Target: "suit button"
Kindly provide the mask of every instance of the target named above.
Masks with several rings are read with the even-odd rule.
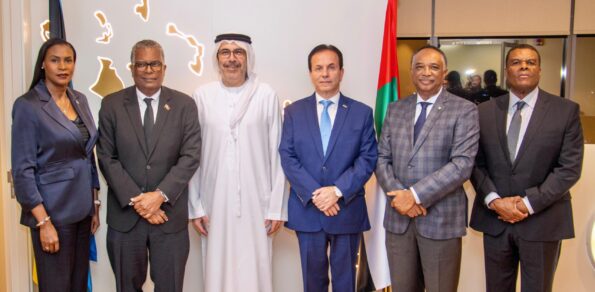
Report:
[[[412,165],[408,165],[408,169],[410,169],[414,167]]]
[[[322,167],[323,171],[326,171],[327,170],[326,166],[324,166]]]
[[[141,187],[141,192],[145,192],[145,188],[143,187]]]
[[[147,170],[150,170],[151,168],[150,164],[149,166],[148,164],[146,167]]]

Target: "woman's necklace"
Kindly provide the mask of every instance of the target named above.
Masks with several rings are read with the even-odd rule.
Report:
[[[60,99],[63,102],[59,102],[57,101],[56,103],[61,111],[63,112],[63,114],[67,115],[67,113],[71,106],[71,104],[68,99],[67,97],[64,97]]]

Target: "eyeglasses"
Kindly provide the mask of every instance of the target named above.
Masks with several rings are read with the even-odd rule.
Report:
[[[134,63],[134,67],[138,70],[145,70],[149,67],[154,71],[159,71],[162,69],[163,65],[163,63],[159,61],[153,61],[151,62],[136,62]]]
[[[236,58],[245,57],[246,55],[246,51],[243,49],[235,49],[232,51],[228,49],[223,49],[217,52],[220,57],[227,58],[229,58],[231,55],[232,53]]]

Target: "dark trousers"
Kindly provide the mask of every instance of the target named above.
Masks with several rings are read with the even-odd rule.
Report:
[[[521,292],[543,291],[546,292],[552,291],[553,280],[559,257],[561,246],[561,241],[553,241],[543,242],[527,241],[520,238],[513,224],[506,228],[504,232],[497,236],[491,236],[484,233],[484,251],[486,275],[486,290],[489,292],[515,292],[519,261],[521,269]]]
[[[189,252],[189,237],[187,227],[176,233],[166,233],[161,230],[158,225],[152,225],[142,218],[129,232],[120,232],[110,227],[107,234],[107,248],[110,261],[116,280],[116,291],[121,292],[135,292],[142,291],[142,287],[146,279],[148,264],[150,260],[150,276],[155,285],[155,292],[181,292],[183,287],[185,267]]]
[[[421,292],[425,291],[432,292],[444,291],[453,292],[457,291],[459,276],[460,272],[462,243],[461,238],[456,238],[444,240],[436,240],[423,237],[416,230],[415,223],[412,221],[409,225],[407,231],[402,234],[397,234],[386,231],[386,245],[389,262],[389,267],[391,279],[391,284],[394,291],[405,292]]]
[[[329,280],[328,274],[329,266],[329,257],[326,256],[330,246],[330,266],[333,291],[342,292],[346,292],[355,291],[355,267],[357,259],[357,254],[361,233],[349,234],[328,234],[322,230],[318,232],[296,232],[298,239],[300,251],[303,281],[305,292],[328,292]]]
[[[59,252],[52,254],[48,253],[42,250],[39,228],[31,229],[32,243],[34,251],[39,287],[39,292],[86,292],[89,267],[90,234],[91,222],[91,216],[77,223],[60,226],[55,226],[58,235],[59,245]]]

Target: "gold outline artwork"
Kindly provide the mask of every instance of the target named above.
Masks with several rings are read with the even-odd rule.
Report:
[[[113,65],[113,62],[110,58],[98,56],[97,58],[100,64],[100,70],[95,81],[89,88],[91,92],[102,98],[112,93],[120,90],[124,88],[124,84],[116,69]]]
[[[107,18],[103,11],[97,10],[94,14],[95,18],[99,21],[100,26],[106,30],[102,34],[102,36],[95,39],[97,43],[104,44],[109,44],[113,35],[113,30],[111,25],[112,24],[107,21]]]
[[[203,63],[203,59],[204,45],[197,41],[195,37],[191,35],[187,35],[182,32],[178,30],[177,26],[173,23],[167,23],[166,33],[167,35],[176,36],[186,41],[186,42],[191,48],[195,49],[195,53],[193,57],[193,60],[188,63],[189,70],[198,76],[202,76]]]
[[[138,4],[134,6],[133,12],[139,16],[144,22],[148,22],[149,21],[150,11],[149,0],[143,0]]]
[[[285,109],[287,107],[292,104],[292,100],[287,99],[282,102],[282,117],[284,117]]]
[[[284,109],[288,106],[292,104],[292,101],[288,99],[287,99],[285,100],[284,100],[282,104],[282,108]]]
[[[48,20],[46,20],[41,23],[40,24],[40,32],[41,38],[44,42],[50,39],[50,21]]]

